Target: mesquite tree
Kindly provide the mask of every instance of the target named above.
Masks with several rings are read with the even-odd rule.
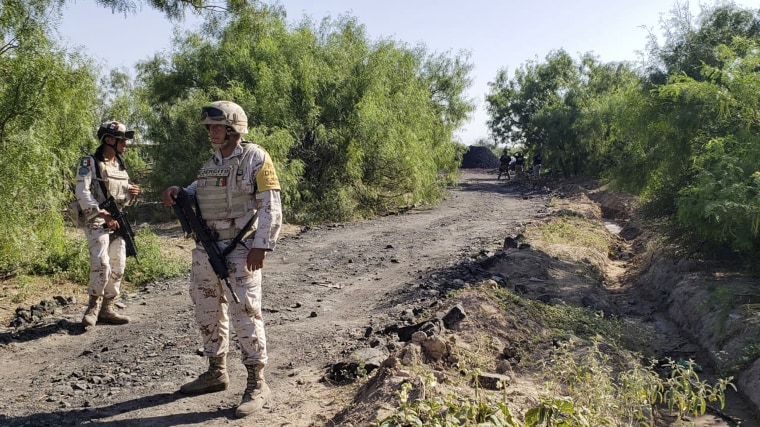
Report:
[[[215,99],[230,99],[243,106],[249,117],[250,139],[264,146],[272,155],[281,178],[287,215],[294,221],[336,220],[384,212],[404,205],[438,201],[457,168],[459,151],[452,135],[474,107],[462,96],[469,84],[470,66],[465,55],[431,55],[422,47],[411,48],[393,40],[371,41],[355,18],[325,19],[318,26],[307,20],[289,29],[282,8],[254,4],[226,17],[210,16],[202,32],[178,39],[170,56],[158,57],[139,66],[142,92],[155,113],[149,123],[149,138],[156,143],[156,170],[164,171],[152,177],[157,188],[172,183],[187,184],[210,151],[204,128],[198,124],[198,111],[203,104]]]
[[[51,39],[48,33],[49,26],[58,18],[57,3],[45,1],[7,0],[0,7],[0,117],[0,195],[0,264],[0,273],[15,273],[17,268],[41,259],[40,267],[44,268],[44,259],[62,245],[63,224],[61,210],[72,195],[69,185],[77,158],[86,152],[94,140],[96,101],[96,76],[89,62],[58,47]]]

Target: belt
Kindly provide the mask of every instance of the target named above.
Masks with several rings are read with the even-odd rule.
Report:
[[[227,240],[234,239],[241,230],[236,228],[229,228],[225,229],[218,229],[214,231],[219,234],[218,240]],[[243,238],[244,239],[248,237],[253,234],[253,230],[249,230]]]

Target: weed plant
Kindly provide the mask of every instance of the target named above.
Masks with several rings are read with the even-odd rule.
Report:
[[[420,397],[412,400],[413,385],[409,382],[404,382],[398,393],[400,403],[395,412],[389,416],[371,425],[375,427],[428,426],[447,427],[476,425],[486,427],[519,427],[520,423],[512,414],[507,404],[506,385],[502,384],[503,393],[500,399],[494,399],[477,387],[473,398],[450,393],[445,396],[428,396],[430,390],[438,386],[435,376],[429,373],[421,378]]]
[[[530,427],[539,426],[654,426],[658,407],[664,407],[681,422],[686,415],[701,416],[706,412],[708,403],[718,402],[722,409],[725,403],[725,390],[729,387],[735,388],[731,382],[732,378],[720,379],[713,385],[699,379],[694,362],[690,360],[684,363],[668,360],[662,368],[671,373],[664,379],[658,372],[657,362],[653,361],[647,367],[634,362],[627,369],[617,372],[609,362],[609,356],[600,350],[599,342],[595,340],[592,346],[574,352],[571,344],[564,344],[544,363],[542,373],[546,394],[537,406],[528,410],[525,416],[526,425]]]
[[[190,271],[190,260],[177,255],[171,256],[165,255],[161,249],[161,243],[157,235],[153,233],[148,229],[141,229],[137,234],[135,239],[138,245],[139,263],[133,258],[128,258],[124,279],[135,285],[141,287],[156,280],[177,277]]]

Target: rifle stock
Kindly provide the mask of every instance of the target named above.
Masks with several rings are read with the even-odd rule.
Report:
[[[126,246],[126,255],[129,257],[134,257],[137,263],[139,264],[139,260],[137,256],[137,249],[134,237],[134,233],[128,220],[121,210],[113,197],[109,196],[104,202],[99,205],[100,209],[105,209],[117,222],[120,228],[115,232],[124,239]]]
[[[175,203],[173,206],[175,213],[185,233],[186,238],[192,235],[196,242],[200,242],[208,256],[209,262],[213,270],[219,279],[223,280],[232,293],[233,298],[236,303],[240,302],[229,281],[229,272],[224,255],[216,243],[218,239],[216,233],[210,229],[199,213],[192,208],[189,197],[185,191],[181,189],[175,198]]]

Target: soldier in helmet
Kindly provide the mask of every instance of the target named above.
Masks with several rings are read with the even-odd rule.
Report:
[[[139,186],[131,183],[122,156],[126,148],[127,140],[134,138],[134,131],[128,130],[124,124],[117,121],[109,121],[100,125],[97,134],[100,144],[94,154],[82,157],[78,167],[75,194],[86,219],[85,232],[88,242],[90,258],[90,270],[88,290],[89,300],[82,322],[85,327],[93,326],[97,323],[114,324],[124,324],[129,322],[129,318],[117,313],[114,308],[114,301],[120,292],[120,287],[126,264],[126,248],[124,239],[114,232],[119,228],[118,222],[105,210],[99,208],[99,204],[112,196],[120,208],[133,204],[140,190]]]
[[[236,246],[225,258],[230,271],[231,287],[226,287],[215,274],[202,245],[198,245],[192,252],[191,297],[195,305],[195,316],[202,335],[204,355],[209,359],[208,370],[192,381],[181,386],[180,391],[186,394],[199,394],[227,390],[229,381],[225,360],[229,349],[229,323],[235,328],[242,354],[242,361],[247,370],[247,385],[240,404],[236,410],[236,416],[241,418],[259,411],[271,392],[264,379],[263,370],[267,362],[267,347],[261,308],[261,275],[266,253],[273,250],[281,228],[282,218],[279,181],[270,155],[261,147],[242,138],[247,132],[247,117],[240,105],[227,101],[217,101],[201,109],[200,123],[206,127],[214,153],[198,172],[196,180],[183,189],[188,195],[195,196],[200,213],[209,226],[219,235],[218,245],[222,251],[242,236]],[[162,198],[167,207],[173,205],[181,187],[173,186],[163,191]],[[237,304],[230,292],[234,292],[241,302]]]

